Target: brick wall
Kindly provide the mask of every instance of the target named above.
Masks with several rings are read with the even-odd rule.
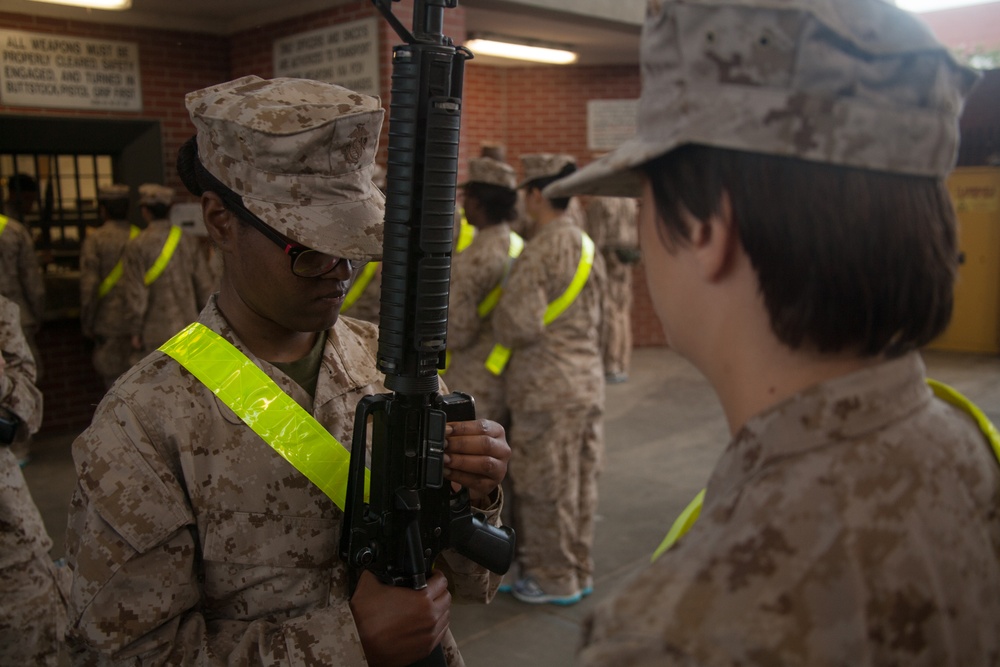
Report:
[[[495,67],[473,64],[467,69],[466,144],[477,150],[480,143],[502,139],[507,146],[508,161],[520,171],[519,155],[540,152],[566,152],[575,155],[580,165],[586,164],[599,155],[587,149],[586,121],[587,101],[601,99],[636,99],[640,93],[639,68],[629,66],[575,67]]]
[[[625,66],[583,67],[497,67],[472,63],[467,67],[463,129],[463,141],[469,155],[476,155],[483,144],[501,144],[507,147],[507,160],[521,173],[519,155],[540,152],[567,152],[576,156],[581,167],[599,156],[587,148],[586,106],[589,99],[636,99],[641,91],[638,68]],[[635,346],[664,345],[666,341],[660,324],[650,302],[643,271],[640,264],[634,274],[633,339]]]
[[[372,17],[378,17],[380,60],[380,96],[386,109],[386,115],[380,138],[378,162],[385,165],[388,140],[388,111],[390,100],[393,46],[399,43],[400,39],[369,1],[349,3],[327,10],[255,28],[235,34],[231,37],[230,59],[233,78],[253,74],[266,78],[273,76],[273,44],[277,40],[299,33]],[[465,38],[465,10],[461,7],[445,11],[444,33],[460,44]],[[412,26],[413,0],[402,0],[393,4],[393,12],[408,29]],[[467,141],[463,130],[463,142],[460,146],[460,175],[464,173],[466,161]]]

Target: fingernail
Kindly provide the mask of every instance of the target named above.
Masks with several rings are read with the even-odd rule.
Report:
[[[451,459],[450,455],[446,454],[444,454],[443,461],[444,465],[447,466],[451,463]]]
[[[454,429],[450,424],[446,424],[445,431],[445,436],[450,435],[453,433]]]

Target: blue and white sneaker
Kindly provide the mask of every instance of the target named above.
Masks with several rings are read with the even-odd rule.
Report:
[[[513,586],[511,592],[516,599],[522,602],[530,604],[552,604],[566,606],[576,604],[582,599],[582,595],[579,591],[569,595],[553,595],[545,593],[533,578],[528,577],[518,580]]]

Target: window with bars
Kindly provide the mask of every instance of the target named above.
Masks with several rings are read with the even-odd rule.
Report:
[[[80,245],[88,227],[100,223],[96,199],[98,188],[113,183],[113,161],[110,155],[88,154],[44,154],[2,153],[0,157],[0,183],[6,198],[9,179],[17,173],[31,176],[38,184],[38,197],[30,211],[7,211],[28,226],[34,236],[36,248],[46,264],[72,269],[78,268]]]

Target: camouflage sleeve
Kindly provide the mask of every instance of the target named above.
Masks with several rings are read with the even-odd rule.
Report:
[[[147,269],[143,265],[141,247],[138,243],[140,236],[126,244],[123,256],[123,273],[120,282],[123,298],[123,315],[124,323],[130,335],[141,336],[148,300],[148,289],[144,283],[144,274]]]
[[[490,272],[482,252],[482,245],[474,243],[471,247],[457,256],[454,262],[449,300],[448,327],[448,347],[456,351],[465,349],[477,341],[481,325],[477,306],[493,286],[488,284],[490,277]]]
[[[111,393],[102,403],[91,427],[72,445],[79,479],[71,504],[67,536],[67,557],[74,574],[69,606],[70,628],[67,639],[80,663],[110,665],[221,664],[290,666],[308,664],[366,665],[347,600],[280,622],[270,619],[212,619],[202,608],[206,596],[200,576],[199,546],[194,514],[186,499],[187,495],[173,469],[159,455],[134,410]]]
[[[0,296],[0,350],[6,363],[0,378],[0,405],[16,415],[23,423],[29,435],[38,431],[42,422],[43,399],[41,392],[35,385],[36,373],[36,365],[20,325],[19,308],[15,303]]]
[[[529,243],[513,266],[502,296],[492,316],[493,330],[498,343],[512,349],[529,345],[539,339],[543,333],[543,316],[548,304],[547,288],[549,263],[554,260],[544,248],[534,247]]]
[[[20,246],[19,267],[19,274],[24,294],[32,314],[39,324],[43,321],[45,306],[45,284],[30,232],[25,228]]]

